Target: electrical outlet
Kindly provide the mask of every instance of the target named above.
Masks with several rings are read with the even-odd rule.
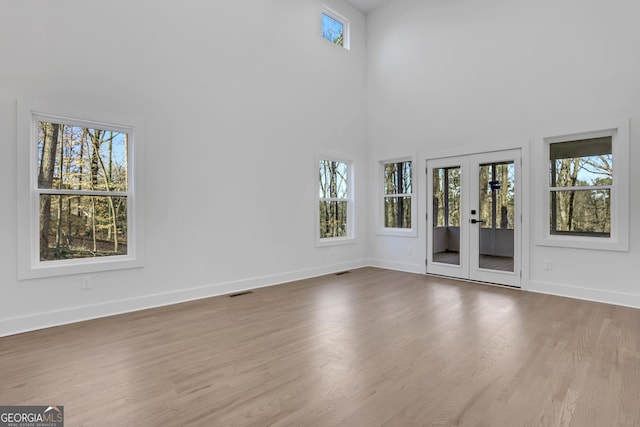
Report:
[[[90,277],[88,276],[82,276],[81,279],[81,289],[83,290],[87,290],[91,289]]]
[[[544,260],[544,270],[546,270],[551,271],[553,267],[552,265],[552,261],[550,260]]]

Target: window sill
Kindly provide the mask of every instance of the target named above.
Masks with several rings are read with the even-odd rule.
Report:
[[[417,237],[417,230],[414,228],[410,229],[394,228],[381,228],[376,231],[376,235],[382,236],[386,236],[405,237],[413,238]]]
[[[19,269],[18,276],[18,280],[34,279],[61,276],[85,274],[107,271],[126,269],[139,268],[143,267],[143,263],[141,259],[136,259],[126,256],[111,256],[109,257],[96,258],[81,260],[67,260],[40,262],[29,265],[21,265]]]
[[[628,235],[621,238],[609,237],[611,238],[605,238],[581,236],[553,236],[549,235],[537,239],[536,244],[540,246],[571,248],[593,250],[601,250],[610,251],[629,252],[629,244]]]
[[[352,238],[346,237],[348,238],[329,238],[318,240],[316,242],[316,247],[326,247],[343,245],[354,244],[356,243],[356,239],[351,237]]]

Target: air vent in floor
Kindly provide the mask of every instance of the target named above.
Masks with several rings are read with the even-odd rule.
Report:
[[[236,293],[232,294],[228,294],[230,295],[228,296],[232,298],[245,295],[254,293],[252,292],[254,291],[245,291]]]

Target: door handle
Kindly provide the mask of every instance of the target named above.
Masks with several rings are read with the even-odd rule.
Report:
[[[471,219],[470,222],[471,223],[473,224],[485,222],[482,220]]]

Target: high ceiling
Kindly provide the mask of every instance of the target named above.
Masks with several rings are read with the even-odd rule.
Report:
[[[383,4],[387,3],[392,0],[346,0],[350,3],[365,13],[368,13],[375,9]]]

